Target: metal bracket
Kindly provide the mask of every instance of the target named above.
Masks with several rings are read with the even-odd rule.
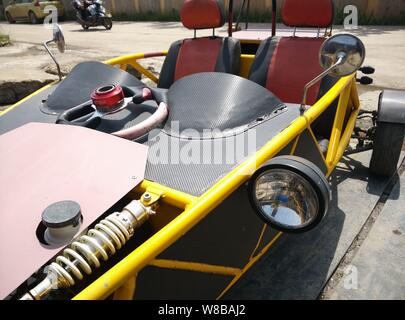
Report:
[[[156,188],[152,187],[148,187],[145,192],[142,196],[140,200],[143,205],[148,207],[152,207],[156,205],[159,200],[164,196],[164,192]]]

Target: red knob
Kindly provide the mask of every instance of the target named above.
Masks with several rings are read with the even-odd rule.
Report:
[[[91,93],[91,98],[95,106],[102,108],[111,109],[117,106],[125,98],[124,93],[122,88],[118,85],[109,85],[99,88]]]

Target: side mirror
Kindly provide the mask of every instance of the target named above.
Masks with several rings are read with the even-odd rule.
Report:
[[[359,70],[363,63],[365,58],[365,49],[364,45],[360,39],[350,34],[339,34],[330,38],[326,41],[323,44],[320,51],[320,65],[326,70],[328,70],[328,74],[332,76],[339,77],[347,76]]]
[[[52,39],[45,42],[43,44],[48,53],[51,57],[57,67],[59,78],[60,81],[62,78],[61,69],[60,71],[60,66],[56,59],[50,50],[48,46],[49,43],[54,42],[55,42],[60,53],[64,53],[65,49],[65,41],[64,36],[60,27],[58,24],[54,24],[53,27],[53,37]]]
[[[338,34],[326,40],[321,47],[319,57],[321,66],[326,70],[307,84],[304,89],[304,92],[300,110],[303,112],[306,110],[306,103],[308,90],[316,83],[322,79],[327,75],[330,75],[336,77],[342,77],[347,76],[359,70],[363,63],[365,58],[366,52],[364,45],[360,39],[350,34]]]
[[[56,44],[60,53],[64,53],[65,49],[65,41],[64,36],[60,27],[58,24],[54,24],[53,33],[53,40]]]

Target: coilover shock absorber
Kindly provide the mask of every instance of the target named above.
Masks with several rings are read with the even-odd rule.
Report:
[[[94,229],[90,229],[86,234],[81,236],[76,240],[57,257],[47,268],[47,274],[45,279],[23,296],[19,300],[40,300],[46,296],[53,289],[68,288],[75,285],[76,280],[83,280],[83,272],[87,274],[91,274],[93,268],[99,268],[101,259],[105,261],[124,245],[134,234],[135,229],[139,227],[148,220],[149,216],[155,213],[153,206],[146,206],[139,200],[135,200],[130,203],[120,212],[116,212],[108,216],[95,225]],[[144,199],[148,196],[145,193]]]

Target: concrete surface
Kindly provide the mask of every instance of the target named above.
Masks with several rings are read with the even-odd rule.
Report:
[[[102,28],[95,28],[84,32],[78,23],[72,22],[61,23],[67,44],[67,51],[64,55],[56,54],[62,65],[75,63],[88,59],[96,59],[100,60],[126,54],[138,52],[159,51],[167,49],[173,41],[192,36],[193,32],[186,29],[178,22],[115,22],[112,30],[107,31]],[[375,87],[382,88],[392,88],[405,89],[403,78],[405,71],[405,65],[403,59],[405,52],[405,27],[367,26],[349,32],[361,37],[367,49],[367,57],[365,63],[373,65],[378,69],[375,78]],[[10,74],[9,70],[25,70],[34,69],[43,70],[50,61],[45,53],[41,54],[37,51],[43,52],[42,48],[38,46],[51,37],[51,31],[42,25],[18,24],[10,25],[6,23],[0,23],[0,29],[3,33],[8,34],[14,43],[23,43],[29,45],[24,48],[16,48],[17,52],[11,52],[6,48],[0,48],[0,81]],[[251,28],[268,28],[268,24],[251,24]],[[211,35],[211,30],[198,31],[198,35]],[[226,35],[226,27],[217,31],[221,35]],[[337,27],[334,32],[344,32],[341,28]],[[25,77],[19,71],[19,77]]]
[[[405,296],[405,199],[405,177],[403,177],[395,186],[387,202],[370,232],[351,263],[345,274],[332,294],[331,299],[347,300],[372,299],[383,300],[387,299],[404,300]]]
[[[64,73],[68,73],[75,64],[88,60],[104,60],[129,53],[159,51],[168,49],[171,43],[176,40],[193,36],[193,32],[186,29],[178,22],[115,22],[112,30],[107,31],[102,28],[93,28],[88,31],[83,31],[80,25],[74,22],[61,23],[67,45],[65,54],[60,54],[54,47],[53,51],[60,64]],[[11,104],[51,81],[57,79],[55,66],[41,44],[51,37],[52,31],[42,25],[34,25],[19,23],[12,25],[2,22],[0,26],[0,31],[5,34],[9,34],[14,46],[0,48],[0,97],[3,105]],[[378,95],[383,88],[405,89],[405,83],[402,78],[405,73],[405,64],[403,60],[405,52],[405,27],[382,27],[366,26],[350,32],[359,36],[365,43],[367,50],[366,64],[370,64],[376,67],[377,71],[374,77],[374,85],[360,88],[360,97],[363,109],[373,110],[377,108]],[[145,60],[144,66],[154,71],[160,69],[163,62],[162,58]],[[25,91],[14,91],[10,88],[16,87],[20,81],[26,81]],[[268,28],[268,24],[251,24],[249,28],[256,29]],[[211,30],[198,31],[198,35],[211,35]],[[217,31],[221,35],[226,35],[226,27]],[[346,32],[341,28],[337,27],[334,32]],[[278,28],[285,28],[281,24]],[[26,83],[35,80],[32,84]]]
[[[225,299],[303,299],[307,300],[317,299],[329,279],[332,275],[376,205],[388,182],[389,181],[369,177],[368,168],[371,152],[366,152],[343,158],[331,179],[332,189],[332,208],[323,222],[315,230],[299,235],[283,235],[280,241],[251,269],[246,274],[225,297]],[[397,260],[404,270],[405,264],[403,252],[396,250],[402,257]],[[396,279],[403,286],[405,281],[403,272],[402,278]],[[392,193],[393,200],[398,198],[398,193]],[[405,222],[405,215],[401,215],[402,226]],[[370,296],[364,295],[361,299],[368,299]],[[400,195],[405,198],[405,192]],[[405,185],[405,177],[403,179]]]

